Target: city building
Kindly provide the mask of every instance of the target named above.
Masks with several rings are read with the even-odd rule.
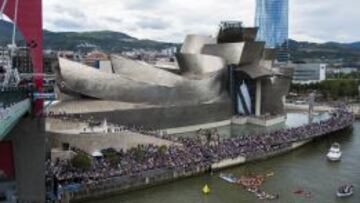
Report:
[[[327,68],[327,73],[330,74],[349,74],[354,73],[359,71],[359,69],[355,67],[340,67],[338,68]]]
[[[58,51],[57,54],[58,57],[66,58],[72,60],[80,61],[82,58],[80,54],[73,51]]]
[[[97,50],[90,52],[84,56],[83,61],[84,64],[98,68],[99,68],[101,60],[102,61],[107,61],[109,60],[109,56],[105,53]]]
[[[289,0],[256,0],[256,7],[255,26],[259,28],[257,39],[259,41],[263,41],[266,43],[265,48],[277,48],[276,57],[279,62],[285,62],[289,60],[288,42],[289,30]]]
[[[326,72],[327,66],[326,64],[316,63],[310,63],[306,64],[295,64],[294,67],[293,79],[293,83],[304,84],[317,83],[326,80]]]

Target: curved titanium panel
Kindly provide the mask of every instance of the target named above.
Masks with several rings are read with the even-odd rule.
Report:
[[[220,29],[220,30],[217,36],[217,41],[219,44],[226,43],[230,43],[243,42],[243,28],[239,28],[235,27],[236,28],[230,28]]]
[[[265,48],[264,51],[263,56],[264,60],[274,60],[276,57],[276,51],[275,49]]]
[[[241,42],[242,43],[233,43],[215,44],[205,45],[202,50],[202,54],[217,56],[222,58],[225,59],[227,65],[234,64],[238,65],[240,62],[242,53],[243,53],[245,43]]]
[[[244,28],[243,31],[243,41],[247,41],[250,42],[248,41],[254,42],[256,38],[258,30],[258,28],[254,27],[256,28]]]
[[[274,74],[274,72],[269,69],[265,68],[262,67],[257,65],[249,64],[250,65],[246,65],[239,67],[238,67],[234,70],[239,71],[241,71],[247,74],[250,78],[255,79],[262,77],[270,76]]]
[[[182,75],[201,75],[215,72],[219,71],[225,67],[225,63],[223,59],[219,57],[206,55],[194,54],[185,54],[181,53],[176,55],[180,70]]]
[[[284,66],[276,67],[272,68],[276,70],[280,73],[286,77],[292,78],[294,71],[294,66],[289,64],[287,64]]]
[[[262,88],[261,107],[261,114],[263,115],[267,114],[274,115],[280,115],[285,113],[284,106],[282,99],[287,93],[289,91],[291,82],[291,78],[283,77],[275,77],[272,79],[268,78],[264,79],[261,80],[262,84]]]
[[[242,53],[241,58],[240,65],[246,64],[257,63],[262,59],[265,43],[263,42],[246,42]]]
[[[113,68],[115,74],[125,76],[131,79],[141,82],[152,84],[160,85],[168,87],[173,87],[177,83],[182,81],[181,76],[177,75],[165,70],[159,68],[155,68],[155,67],[149,64],[135,61],[118,55],[111,55],[111,61]]]
[[[216,43],[216,39],[211,37],[198,35],[187,35],[185,40],[181,48],[180,53],[185,53],[200,54],[202,49],[205,44],[214,44]]]
[[[169,78],[165,78],[168,82],[177,77],[177,81],[170,86],[166,86],[159,84],[152,83],[152,78],[150,82],[122,75],[104,73],[94,68],[75,62],[70,61],[66,59],[59,58],[60,71],[58,76],[61,90],[65,90],[81,94],[89,97],[108,100],[115,100],[127,102],[142,103],[146,103],[158,105],[175,105],[191,103],[196,103],[209,102],[215,100],[220,97],[223,90],[222,82],[224,73],[221,71],[215,73],[200,80],[194,80],[178,76],[174,74],[164,75],[165,76],[173,75]],[[139,76],[143,74],[142,72],[138,72]]]

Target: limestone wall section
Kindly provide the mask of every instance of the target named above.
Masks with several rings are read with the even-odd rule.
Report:
[[[63,143],[68,143],[71,147],[75,147],[84,151],[90,154],[96,151],[100,151],[107,148],[113,148],[117,150],[127,150],[142,144],[144,145],[151,144],[160,146],[163,145],[169,146],[172,145],[177,145],[179,144],[166,140],[165,140],[151,136],[142,135],[140,134],[128,131],[123,131],[125,132],[106,134],[89,133],[83,134],[68,134],[50,133],[52,146],[54,148],[61,148]]]

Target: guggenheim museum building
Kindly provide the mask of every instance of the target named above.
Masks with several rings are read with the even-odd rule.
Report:
[[[241,22],[226,21],[221,23],[216,37],[188,34],[176,55],[176,70],[159,68],[141,61],[135,61],[119,55],[111,55],[109,65],[105,68],[96,68],[63,58],[59,58],[59,63],[54,67],[56,71],[56,93],[60,102],[50,108],[52,112],[64,112],[68,115],[80,115],[84,118],[92,118],[100,120],[106,119],[110,122],[125,125],[133,125],[151,129],[167,129],[213,123],[223,124],[235,117],[271,117],[284,115],[284,98],[289,90],[293,69],[287,64],[275,63],[275,53],[273,49],[265,48],[265,42],[256,41],[257,28],[243,27]]]

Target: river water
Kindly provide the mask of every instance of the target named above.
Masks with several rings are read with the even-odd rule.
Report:
[[[273,172],[274,176],[266,179],[261,189],[272,194],[279,194],[281,198],[270,202],[285,203],[336,203],[340,202],[349,203],[360,203],[360,123],[358,120],[351,129],[316,140],[294,151],[267,160],[250,163],[221,171],[224,173],[232,173],[237,176],[244,175],[251,173],[262,174]],[[258,200],[253,194],[246,191],[239,186],[230,184],[223,181],[218,177],[220,172],[209,174],[185,179],[162,185],[157,186],[104,199],[92,201],[88,203],[199,203],[232,203],[239,202],[243,203],[264,202],[269,202],[262,200]],[[337,163],[332,163],[328,162],[325,156],[329,148],[333,142],[339,142],[342,148],[343,154],[342,160]],[[244,131],[251,134],[252,132],[266,130],[257,127],[251,126],[247,128],[234,126],[219,129],[220,133],[225,136],[232,136],[240,134]],[[347,183],[351,183],[355,185],[355,195],[349,198],[343,199],[337,198],[335,194],[337,186]],[[289,113],[286,124],[274,128],[288,127],[300,125],[308,122],[307,115],[296,113]],[[293,192],[300,189],[313,193],[311,197],[296,194]],[[201,189],[207,183],[211,189],[211,193],[207,195],[202,194]],[[313,120],[325,119],[328,115],[321,115]]]

